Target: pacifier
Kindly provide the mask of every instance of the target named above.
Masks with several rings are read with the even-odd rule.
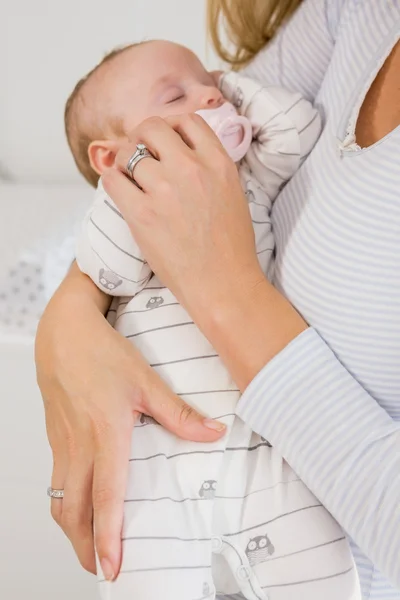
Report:
[[[227,152],[234,162],[238,162],[244,157],[248,150],[252,141],[252,127],[250,121],[245,117],[238,114],[234,106],[230,102],[226,102],[219,107],[214,109],[208,109],[196,111],[196,114],[200,115],[213,130],[221,142]]]

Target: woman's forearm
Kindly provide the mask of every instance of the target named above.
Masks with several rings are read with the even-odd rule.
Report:
[[[102,292],[92,281],[89,277],[82,273],[74,261],[66,277],[57,291],[52,301],[59,303],[70,302],[82,302],[94,305],[104,315],[110,306],[111,298]]]
[[[299,336],[266,366],[251,383],[238,403],[237,414],[249,427],[267,439],[285,459],[308,487],[373,563],[390,579],[397,589],[400,585],[400,524],[398,512],[400,493],[400,426],[344,366],[315,330],[310,328]],[[382,521],[388,525],[382,528]]]
[[[65,353],[70,355],[73,348],[80,343],[90,330],[93,336],[101,329],[101,325],[106,323],[104,316],[110,304],[110,298],[101,292],[89,278],[80,271],[76,263],[73,263],[66,277],[49,302],[39,324],[36,339],[36,360],[39,373],[51,373],[55,363],[60,360],[71,360]]]
[[[400,545],[400,529],[396,509],[400,495],[399,454],[400,427],[347,370],[316,332],[308,326],[285,299],[266,281],[257,284],[239,286],[223,299],[209,301],[209,308],[196,315],[195,319],[223,359],[240,389],[245,392],[238,404],[237,413],[252,429],[267,439],[277,449],[316,496],[366,554],[397,587],[400,582],[400,572],[398,560]],[[390,524],[391,536],[381,527],[382,517]]]
[[[212,344],[226,365],[239,388],[243,391],[262,368],[295,338],[307,328],[307,324],[291,305],[268,281],[261,277],[250,277],[248,281],[240,281],[212,302],[209,297],[204,299],[204,307],[198,306],[194,319]]]

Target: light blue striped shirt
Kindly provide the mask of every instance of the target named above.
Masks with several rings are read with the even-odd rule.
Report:
[[[324,116],[325,128],[313,152],[276,201],[272,215],[277,251],[275,274],[276,284],[311,325],[260,372],[242,396],[237,412],[254,430],[270,440],[343,527],[351,538],[365,599],[400,599],[400,126],[369,148],[361,149],[355,144],[354,133],[358,113],[370,85],[400,36],[400,0],[305,0],[291,21],[246,70],[247,74],[269,85],[282,85],[314,101]]]

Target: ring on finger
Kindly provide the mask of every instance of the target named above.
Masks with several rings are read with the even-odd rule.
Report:
[[[134,178],[134,170],[137,165],[142,159],[147,158],[154,158],[154,157],[144,144],[137,144],[136,148],[137,148],[133,155],[129,159],[125,169],[131,180],[137,185],[138,185]]]
[[[63,499],[64,497],[64,490],[62,489],[55,489],[51,487],[50,486],[47,490],[47,494],[50,498],[55,499]]]

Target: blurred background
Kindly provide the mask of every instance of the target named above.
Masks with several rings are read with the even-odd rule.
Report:
[[[0,333],[0,510],[0,599],[25,600],[29,598],[67,600],[73,598],[93,600],[97,597],[94,578],[81,571],[67,540],[51,520],[46,492],[51,476],[51,457],[47,445],[41,399],[36,385],[33,358],[33,339],[37,321],[45,304],[67,269],[73,255],[74,229],[92,198],[92,190],[80,177],[69,154],[63,131],[63,112],[65,101],[78,79],[94,66],[114,46],[150,38],[167,38],[186,45],[195,51],[209,68],[216,68],[218,63],[206,41],[205,26],[205,0],[70,0],[66,3],[59,0],[0,0]]]

